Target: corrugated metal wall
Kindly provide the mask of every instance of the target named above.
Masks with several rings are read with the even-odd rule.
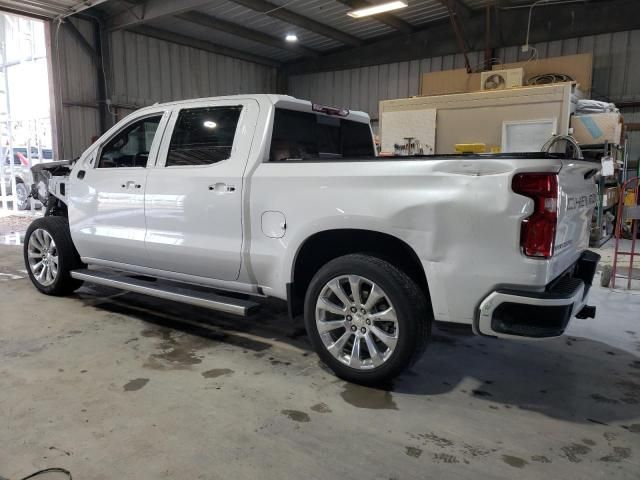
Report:
[[[159,102],[201,97],[245,93],[273,93],[276,89],[276,69],[129,32],[117,31],[110,35],[112,81],[109,92],[117,118],[121,118],[137,108]],[[68,31],[62,27],[54,38],[54,61],[58,64],[60,73],[57,80],[62,96],[62,125],[58,125],[63,147],[59,158],[75,158],[89,145],[92,137],[100,133],[97,91],[97,71],[88,54]],[[94,32],[91,22],[73,18],[73,22],[93,46]]]
[[[59,141],[63,150],[57,153],[59,158],[75,158],[83,151],[90,142],[91,138],[99,133],[99,114],[97,98],[97,72],[89,55],[66,29],[53,26],[53,50],[51,62],[55,64],[52,74],[57,85],[54,101],[58,103],[58,110],[61,114],[56,126]],[[92,46],[95,46],[93,25],[89,22],[74,19],[71,20]]]
[[[116,31],[110,37],[113,65],[113,103],[141,106],[165,101],[212,96],[245,93],[274,93],[276,85],[276,68],[269,67],[184,46],[124,31]]]
[[[308,99],[321,103],[344,106],[369,112],[375,120],[378,116],[378,101],[418,95],[421,75],[428,72],[464,68],[464,57],[459,54],[345,70],[292,76],[289,80],[289,93],[297,97]],[[594,53],[593,96],[621,101],[640,101],[640,84],[637,80],[640,75],[640,30],[629,31],[534,44],[540,58],[581,53]],[[504,63],[527,60],[532,53],[521,53],[519,47],[510,47],[497,50],[497,58]],[[472,66],[480,66],[484,60],[482,52],[474,52],[469,55]]]

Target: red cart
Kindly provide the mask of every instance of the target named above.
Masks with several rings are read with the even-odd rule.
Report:
[[[618,204],[615,233],[615,246],[612,271],[611,272],[611,287],[615,289],[616,277],[616,273],[618,266],[618,255],[629,256],[629,265],[627,277],[627,288],[631,289],[631,282],[633,275],[633,266],[634,258],[636,254],[635,249],[638,232],[638,224],[640,220],[639,190],[640,182],[638,177],[634,177],[624,182],[621,187],[620,196]],[[631,247],[630,251],[619,251],[619,243],[623,233],[623,227],[627,221],[631,221]],[[634,205],[625,205],[625,195],[631,187],[634,192]]]

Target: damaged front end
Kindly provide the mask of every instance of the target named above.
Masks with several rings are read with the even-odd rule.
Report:
[[[45,216],[66,216],[66,184],[70,173],[73,166],[73,162],[68,160],[61,160],[39,164],[31,168],[33,180],[31,195],[34,199],[39,201],[46,207]]]

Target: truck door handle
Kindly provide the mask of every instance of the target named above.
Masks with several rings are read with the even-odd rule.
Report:
[[[134,181],[128,181],[124,184],[122,184],[122,188],[137,188],[137,189],[141,188],[141,184],[138,184]]]
[[[224,183],[219,182],[213,185],[209,185],[208,188],[210,191],[214,191],[217,193],[223,193],[234,192],[235,190],[235,186]]]

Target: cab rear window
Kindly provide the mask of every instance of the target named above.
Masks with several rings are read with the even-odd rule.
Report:
[[[269,158],[270,162],[329,160],[353,159],[359,157],[367,157],[375,155],[370,128],[368,124],[345,119],[318,114],[284,109],[276,109]]]

